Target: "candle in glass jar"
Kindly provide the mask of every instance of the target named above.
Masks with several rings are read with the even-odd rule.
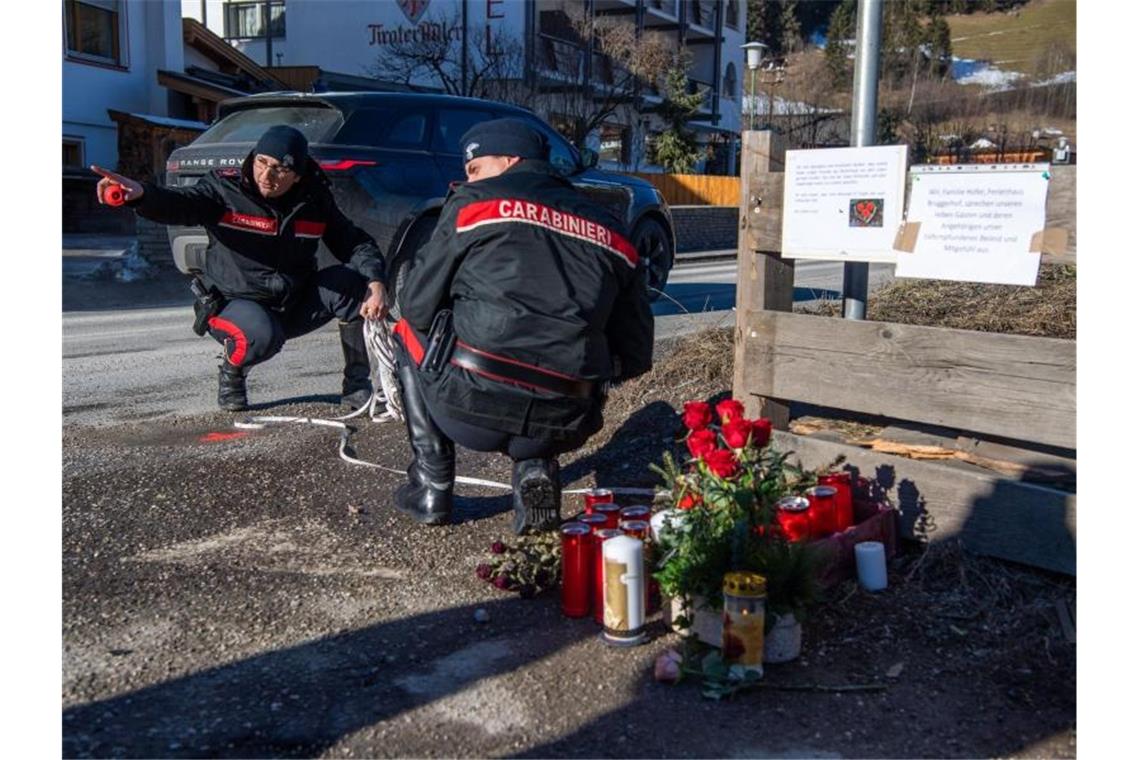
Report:
[[[647,537],[649,532],[649,523],[643,520],[622,519],[619,524],[619,528],[624,534],[644,541]]]
[[[594,549],[592,561],[594,565],[594,592],[593,601],[594,617],[597,623],[604,624],[604,561],[602,547],[604,542],[613,538],[624,535],[620,529],[596,528],[592,534]]]
[[[810,506],[808,499],[802,496],[791,496],[780,499],[777,503],[777,522],[788,542],[796,542],[812,538],[812,527],[811,518],[808,511]]]
[[[561,611],[567,617],[578,618],[588,616],[591,610],[591,596],[593,589],[594,549],[590,526],[581,522],[570,522],[562,526],[561,531],[562,556],[561,561]]]
[[[831,486],[817,486],[807,490],[806,495],[809,502],[808,514],[811,520],[812,532],[815,537],[827,536],[836,531],[836,489]]]
[[[819,486],[830,486],[836,488],[836,510],[837,516],[836,531],[841,532],[854,525],[852,486],[849,472],[839,472],[837,473],[828,473],[819,477]]]
[[[593,506],[594,514],[599,514],[605,516],[607,521],[606,527],[615,529],[619,528],[621,507],[614,503],[598,503]]]
[[[620,520],[640,520],[649,522],[652,512],[650,506],[640,505],[631,505],[620,509]]]
[[[600,488],[595,488],[584,493],[584,506],[586,514],[593,514],[595,505],[603,503],[614,503],[614,494],[610,489]]]

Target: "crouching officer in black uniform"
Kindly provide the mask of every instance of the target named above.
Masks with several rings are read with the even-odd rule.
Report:
[[[338,319],[345,365],[341,400],[357,409],[372,397],[362,318],[380,319],[387,314],[383,261],[373,238],[350,222],[336,206],[327,177],[308,155],[307,140],[301,132],[289,126],[274,126],[265,132],[236,175],[214,169],[194,186],[174,189],[139,182],[93,166],[102,177],[97,189],[101,203],[113,184],[123,187],[126,204],[143,217],[163,224],[204,225],[210,239],[203,275],[192,284],[198,297],[195,328],[201,335],[207,330],[225,349],[219,373],[219,407],[236,412],[248,408],[245,380],[249,368],[278,354],[287,339],[309,333],[334,318]],[[322,239],[337,259],[348,264],[317,270],[317,248]]]
[[[561,496],[557,455],[578,448],[601,427],[605,385],[644,374],[652,365],[653,320],[635,249],[624,236],[621,223],[559,176],[547,161],[548,146],[544,137],[519,120],[503,119],[478,124],[462,137],[468,182],[454,186],[430,241],[417,252],[397,298],[402,317],[395,327],[400,343],[398,375],[402,388],[413,461],[408,470],[408,482],[396,492],[397,507],[424,524],[446,524],[451,512],[455,464],[453,441],[473,450],[503,452],[514,460],[512,476],[515,533],[557,526]]]

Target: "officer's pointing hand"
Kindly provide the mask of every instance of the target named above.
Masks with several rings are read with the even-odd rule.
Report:
[[[382,283],[374,281],[368,284],[369,294],[360,308],[360,315],[366,319],[381,320],[388,314],[387,297],[386,292]]]
[[[144,191],[143,187],[139,182],[92,164],[90,169],[102,177],[97,186],[97,197],[100,203],[106,205],[105,196],[106,191],[113,185],[118,185],[122,187],[125,195],[124,201],[132,201],[142,197]]]

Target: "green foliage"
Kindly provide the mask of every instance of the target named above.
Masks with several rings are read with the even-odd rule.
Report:
[[[682,174],[690,173],[700,158],[702,154],[691,131],[674,127],[670,127],[655,137],[650,146],[650,159],[661,166],[669,173]]]
[[[942,4],[928,0],[894,0],[884,4],[880,53],[880,76],[886,86],[897,85],[921,75],[941,77],[948,72],[952,55],[950,26],[942,16]],[[825,57],[835,87],[848,87],[851,81],[851,67],[847,57],[854,53],[854,47],[844,42],[854,38],[857,30],[856,17],[857,5],[855,0],[844,0],[833,13],[830,19]]]
[[[819,548],[806,543],[790,543],[783,541],[760,541],[754,546],[746,564],[766,577],[768,586],[765,625],[769,630],[778,616],[791,613],[802,623],[808,609],[820,599],[822,591],[818,581],[818,574],[822,568],[826,558]]]
[[[693,132],[687,127],[687,123],[703,103],[708,88],[702,88],[695,92],[689,93],[687,71],[691,59],[687,53],[676,57],[672,66],[665,73],[662,115],[670,126],[652,141],[649,147],[650,159],[672,173],[689,173],[702,155]]]
[[[829,22],[827,41],[825,48],[825,58],[833,86],[843,88],[850,84],[850,70],[847,57],[854,49],[845,42],[854,37],[856,25],[856,0],[843,0],[833,13]]]
[[[713,609],[721,606],[723,577],[728,571],[752,570],[768,576],[768,594],[778,612],[792,611],[800,618],[819,593],[814,581],[822,559],[805,544],[788,544],[773,528],[778,500],[788,495],[799,493],[817,482],[817,475],[789,461],[791,454],[781,452],[771,445],[760,448],[750,445],[734,450],[740,470],[728,479],[715,475],[702,460],[690,460],[684,469],[667,452],[660,466],[650,466],[663,478],[675,504],[696,503],[677,520],[670,520],[660,534],[655,575],[665,595],[683,599],[702,596]],[[805,572],[810,578],[798,577]]]

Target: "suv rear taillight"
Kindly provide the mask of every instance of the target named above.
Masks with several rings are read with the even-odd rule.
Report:
[[[324,171],[344,171],[358,167],[372,167],[377,165],[377,161],[358,159],[339,159],[335,160],[326,160],[318,162]]]

